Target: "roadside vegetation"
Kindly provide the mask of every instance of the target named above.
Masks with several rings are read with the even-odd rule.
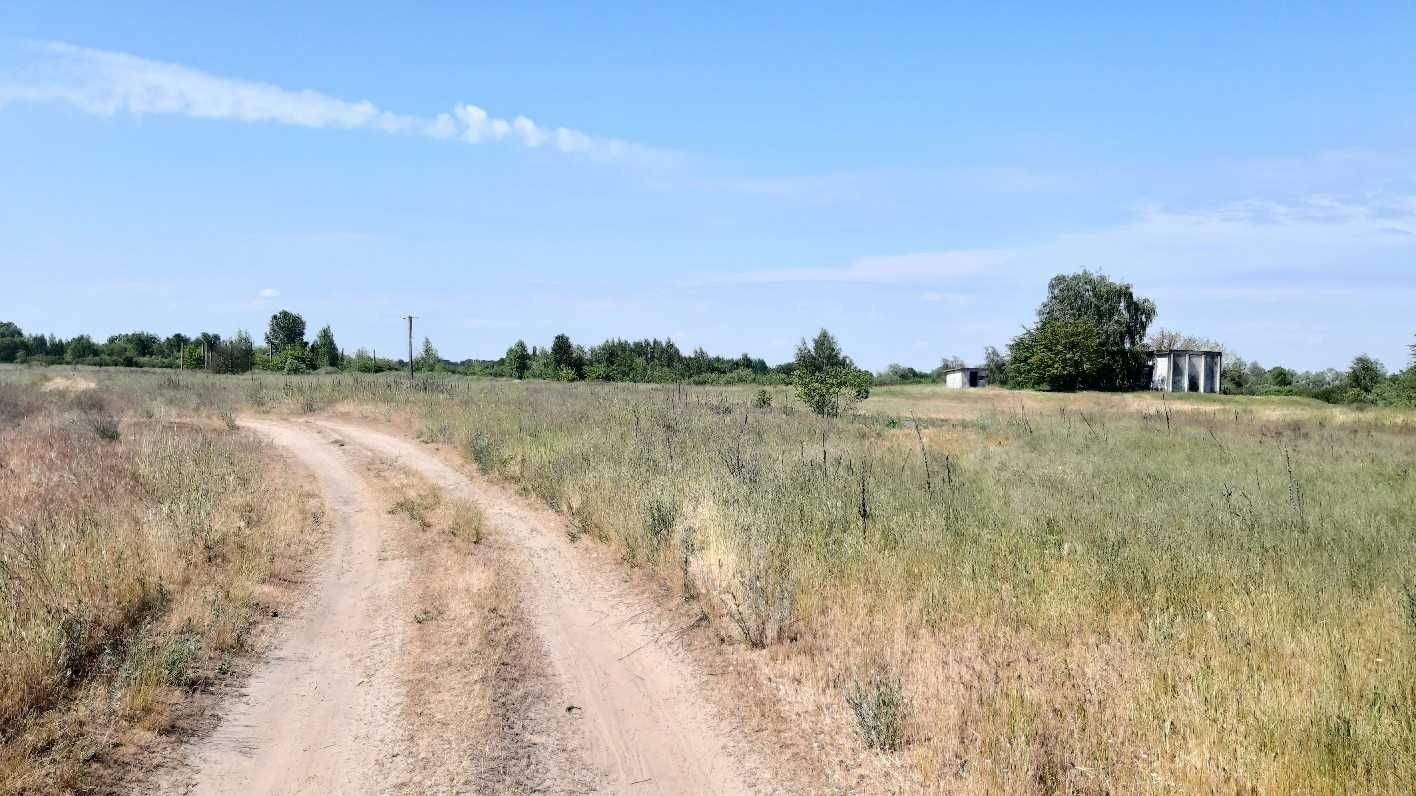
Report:
[[[49,379],[39,370],[0,370],[0,673],[0,792],[75,790],[94,786],[92,764],[102,764],[118,746],[166,728],[183,702],[233,666],[233,656],[243,649],[263,584],[286,567],[309,529],[304,497],[297,485],[276,477],[267,450],[253,437],[226,427],[212,399],[226,390],[217,385],[189,390],[152,379],[106,378],[101,389],[82,374]]]

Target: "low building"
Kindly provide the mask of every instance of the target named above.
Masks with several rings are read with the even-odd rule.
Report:
[[[947,388],[960,389],[985,387],[987,382],[986,373],[982,368],[974,367],[966,367],[952,369],[944,373],[944,383]]]
[[[1223,364],[1223,353],[1218,351],[1184,350],[1156,351],[1151,357],[1151,388],[1159,391],[1177,392],[1220,393],[1221,375]]]

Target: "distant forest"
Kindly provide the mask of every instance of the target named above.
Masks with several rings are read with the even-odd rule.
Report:
[[[1375,358],[1359,353],[1347,368],[1305,372],[1247,361],[1218,342],[1163,329],[1146,336],[1158,310],[1151,300],[1135,295],[1131,285],[1086,271],[1053,277],[1035,322],[1010,341],[1006,351],[987,346],[981,364],[990,386],[1048,390],[1133,390],[1146,388],[1150,352],[1174,349],[1225,351],[1221,382],[1224,393],[1308,397],[1332,403],[1416,406],[1416,344],[1410,345],[1411,359],[1404,370],[1390,371]],[[515,341],[500,359],[452,361],[442,358],[432,341],[425,337],[412,362],[415,371],[526,379],[657,383],[795,385],[809,404],[838,409],[837,396],[868,394],[870,386],[943,382],[944,373],[967,364],[955,356],[944,357],[929,371],[893,363],[875,375],[857,369],[824,328],[810,344],[803,338],[792,361],[774,365],[745,353],[735,357],[714,356],[699,348],[685,355],[671,339],[611,340],[587,347],[560,333],[545,347]],[[316,371],[382,372],[408,368],[406,359],[381,357],[363,347],[348,355],[336,342],[332,328],[326,324],[308,341],[304,318],[285,309],[271,316],[263,341],[258,345],[245,330],[224,338],[216,333],[158,335],[143,331],[116,334],[100,343],[83,334],[66,340],[52,335],[27,334],[13,322],[0,322],[0,362],[196,369],[222,374],[262,370],[294,374]]]

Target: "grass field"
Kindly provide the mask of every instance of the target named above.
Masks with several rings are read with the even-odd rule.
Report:
[[[17,370],[0,371],[0,673],[0,792],[67,790],[94,785],[85,765],[118,744],[163,729],[187,688],[230,662],[229,656],[242,648],[257,594],[287,560],[307,529],[305,497],[297,485],[269,479],[271,460],[261,443],[227,428],[215,412],[199,412],[191,394],[167,404],[152,400],[139,381],[106,379],[97,390],[88,376],[53,378]]]
[[[628,566],[648,568],[703,608],[727,640],[756,648],[785,698],[850,716],[900,785],[970,791],[1115,792],[1212,790],[1410,792],[1416,781],[1416,415],[1393,410],[1359,411],[1292,399],[1031,393],[906,387],[880,389],[851,416],[829,421],[807,414],[779,388],[769,408],[752,405],[756,390],[430,379],[413,388],[393,376],[231,377],[86,370],[75,375],[98,384],[90,393],[132,403],[134,413],[318,412],[337,408],[391,417],[412,412],[425,439],[454,443],[481,471],[516,484],[567,515],[577,538],[611,546]],[[0,370],[9,394],[62,406],[73,398],[33,392],[63,371]],[[63,444],[103,449],[90,431]],[[64,548],[75,561],[96,554],[82,548]]]

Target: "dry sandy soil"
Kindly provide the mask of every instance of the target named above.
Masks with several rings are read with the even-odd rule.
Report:
[[[556,517],[504,487],[463,472],[434,448],[354,421],[250,419],[241,421],[285,450],[292,464],[313,472],[326,503],[331,541],[298,608],[278,621],[275,640],[240,694],[227,700],[213,731],[196,737],[150,785],[154,791],[186,793],[348,793],[399,792],[728,794],[814,790],[778,751],[791,745],[781,726],[752,715],[750,729],[733,717],[733,696],[718,693],[732,678],[715,680],[679,637],[696,624],[628,580],[619,567],[573,546]],[[444,499],[474,502],[486,518],[486,540],[476,545],[389,513],[395,500],[420,489]]]

